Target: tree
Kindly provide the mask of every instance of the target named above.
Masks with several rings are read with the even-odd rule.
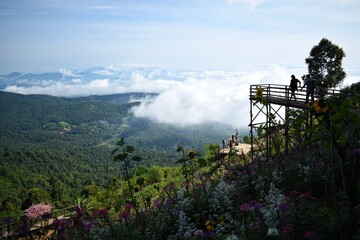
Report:
[[[319,43],[319,44],[313,47],[310,52],[310,56],[304,61],[308,64],[308,73],[315,79],[318,86],[325,88],[332,88],[336,86],[343,81],[346,75],[342,67],[342,60],[345,56],[345,53],[342,48],[334,44],[330,40],[323,38]]]
[[[41,203],[50,202],[50,196],[45,190],[38,188],[35,187],[28,190],[27,197],[24,201],[21,206],[21,209],[24,210],[28,208],[32,205],[37,203]]]

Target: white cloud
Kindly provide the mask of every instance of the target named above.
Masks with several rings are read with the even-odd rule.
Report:
[[[249,88],[251,84],[268,83],[289,84],[289,80],[292,73],[284,67],[274,66],[265,71],[239,72],[208,71],[199,73],[193,72],[187,72],[188,78],[183,81],[176,82],[171,85],[156,97],[149,102],[149,99],[145,99],[140,106],[133,109],[135,116],[149,118],[159,122],[181,125],[183,126],[208,122],[216,122],[225,123],[235,127],[246,127],[249,123]]]
[[[105,69],[101,70],[96,70],[92,72],[95,74],[106,76],[110,76],[114,75],[114,72],[109,69]]]
[[[291,75],[294,74],[299,80],[306,71],[306,67],[289,67],[277,65],[267,67],[248,67],[234,71],[164,71],[150,67],[146,68],[125,69],[131,73],[126,76],[126,80],[121,79],[123,68],[113,68],[114,76],[119,76],[119,79],[74,79],[68,82],[50,81],[45,84],[40,83],[31,87],[22,87],[14,85],[6,87],[5,91],[27,94],[47,94],[57,96],[66,96],[71,97],[76,96],[99,95],[130,92],[152,92],[159,93],[158,97],[142,99],[140,106],[132,109],[135,116],[147,118],[163,123],[174,124],[184,126],[209,122],[217,122],[229,124],[235,128],[245,127],[250,123],[249,114],[250,109],[249,90],[251,84],[276,84],[289,85]],[[344,82],[344,86],[360,81],[360,73],[358,69],[354,69]]]
[[[93,94],[99,95],[110,94],[115,92],[113,91],[120,92],[124,92],[125,89],[113,83],[110,83],[108,79],[97,79],[86,83],[76,80],[69,83],[57,82],[53,82],[53,84],[45,86],[41,85],[36,85],[29,87],[24,87],[13,85],[7,86],[4,91],[20,93],[21,94],[46,94],[56,96],[63,96],[67,97],[82,96],[95,95]]]
[[[64,68],[60,68],[59,71],[64,77],[80,77],[82,76],[74,73],[70,70]]]

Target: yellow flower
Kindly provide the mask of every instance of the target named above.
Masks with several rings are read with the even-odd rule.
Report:
[[[214,231],[214,227],[210,225],[208,226],[206,226],[206,230],[210,231]]]
[[[205,226],[207,231],[214,231],[214,227],[212,226],[212,222],[213,221],[209,220],[205,222]]]
[[[264,90],[262,87],[260,87],[256,86],[256,95],[262,95]]]
[[[319,102],[317,99],[314,103],[314,108],[317,113],[323,113],[327,112],[328,108],[326,104],[323,102]]]
[[[256,96],[257,100],[258,98],[262,98],[264,89],[261,87],[256,86]]]

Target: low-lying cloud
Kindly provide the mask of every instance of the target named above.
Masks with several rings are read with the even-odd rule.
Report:
[[[96,69],[90,74],[97,74],[95,79],[89,79],[82,73],[62,70],[61,72],[68,77],[67,79],[42,81],[31,86],[9,85],[3,90],[25,94],[45,94],[70,97],[79,96],[134,92],[150,92],[160,94],[151,99],[141,99],[141,104],[132,110],[135,116],[154,120],[163,123],[185,126],[210,122],[217,122],[231,125],[235,128],[245,127],[250,123],[249,111],[250,107],[249,90],[251,84],[279,84],[288,85],[290,81],[290,75],[295,74],[298,79],[305,73],[307,69],[293,68],[275,65],[270,67],[258,67],[244,70],[232,71],[178,71],[162,70],[154,67],[144,68],[117,69],[113,67],[106,69]],[[359,73],[348,77],[343,85],[347,85],[360,80]]]
[[[290,73],[288,69],[277,66],[274,66],[266,70],[255,70],[247,72],[242,71],[236,72],[209,71],[198,73],[186,73],[187,77],[182,81],[177,81],[160,92],[160,95],[150,101],[143,101],[139,107],[133,109],[135,116],[149,118],[159,122],[174,124],[185,126],[207,122],[215,122],[224,123],[236,127],[246,127],[249,123],[249,89],[251,84],[268,83],[288,84]]]

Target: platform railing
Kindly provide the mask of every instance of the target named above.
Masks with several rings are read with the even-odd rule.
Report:
[[[291,102],[289,101],[296,102],[301,102],[305,103],[306,99],[306,95],[307,91],[305,87],[302,90],[300,86],[295,92],[296,99],[291,96],[291,90],[288,85],[272,84],[257,84],[250,86],[250,99],[254,100],[258,97],[259,93],[259,89],[261,88],[261,97],[271,102],[275,102],[275,104],[278,100],[280,104],[285,102],[286,103]],[[341,91],[336,89],[323,89],[318,87],[313,91],[314,99],[325,98],[337,95],[341,93]],[[309,101],[311,101],[311,96],[309,96]]]

